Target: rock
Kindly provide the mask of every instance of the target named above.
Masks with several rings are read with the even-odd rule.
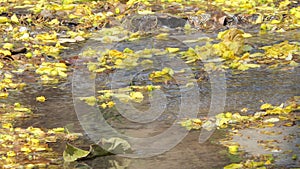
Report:
[[[154,30],[161,27],[176,28],[181,27],[183,28],[187,21],[188,20],[184,19],[166,14],[149,14],[143,15],[137,14],[139,15],[128,16],[130,17],[125,18],[122,24],[125,28],[130,30],[134,32],[140,31],[147,32]]]

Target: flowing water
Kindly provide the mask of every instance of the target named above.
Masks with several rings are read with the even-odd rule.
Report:
[[[281,104],[291,97],[296,95],[300,95],[299,67],[295,68],[281,70],[279,69],[270,70],[261,68],[237,73],[233,71],[227,71],[223,73],[225,83],[216,83],[209,80],[213,78],[205,72],[198,71],[204,66],[200,63],[196,65],[192,65],[195,76],[203,77],[203,80],[197,82],[198,96],[196,101],[199,105],[198,116],[206,116],[210,110],[211,102],[216,101],[212,99],[212,88],[216,87],[221,89],[219,91],[226,91],[226,95],[224,111],[230,111],[234,112],[239,111],[243,108],[248,108],[248,113],[253,113],[259,110],[260,105],[264,102],[274,104]],[[205,143],[199,143],[199,137],[200,131],[192,131],[172,149],[159,155],[147,158],[129,158],[117,156],[110,156],[100,157],[84,162],[93,168],[130,168],[128,169],[155,168],[159,169],[168,168],[220,168],[232,162],[226,152],[226,148],[218,144],[218,140],[225,137],[225,130],[217,130]],[[72,88],[72,75],[67,80],[57,85],[44,86],[36,82],[27,82],[27,86],[23,91],[12,93],[9,97],[7,101],[16,102],[31,106],[35,114],[40,116],[22,122],[21,126],[26,127],[30,126],[46,128],[50,128],[66,126],[73,132],[77,132],[86,133],[82,128],[74,108]],[[145,138],[162,133],[172,125],[180,115],[178,113],[182,101],[180,82],[174,83],[164,84],[162,89],[166,98],[166,106],[163,113],[159,115],[155,121],[148,123],[136,123],[124,118],[117,114],[106,117],[110,125],[116,128],[118,132],[135,137],[140,137]],[[143,71],[129,70],[126,75],[132,77],[132,83],[137,85],[142,84],[153,84],[146,77],[155,69],[160,69],[166,66],[171,66],[176,71],[182,69],[182,63],[172,59],[172,57],[166,57],[158,59],[153,56],[155,67],[144,69]],[[117,49],[122,49],[128,47],[134,50],[140,50],[146,48],[152,48],[179,47],[186,50],[189,47],[178,40],[160,41],[155,42],[151,38],[132,43],[118,43],[113,47]],[[265,37],[264,35],[252,38],[249,42],[258,45],[280,42],[284,40],[296,41],[299,40],[299,31],[281,35],[277,35]],[[101,74],[96,77],[96,90],[106,89],[112,84],[111,80],[113,78],[111,74]],[[87,148],[92,142],[85,133],[83,138],[75,143],[80,147]],[[254,138],[247,141],[241,138],[236,138],[236,140],[245,145],[253,144],[259,138]],[[282,166],[287,165],[294,166],[298,164],[295,162],[281,160],[278,164]],[[148,103],[133,105],[140,110],[146,110],[150,107]],[[35,98],[41,95],[45,96],[48,100],[43,103],[36,103]],[[296,144],[299,137],[299,131],[293,128],[286,128],[286,130],[297,135]],[[55,150],[61,152],[64,148],[64,143],[53,146]],[[76,55],[78,51],[75,50],[66,52],[65,57]],[[244,150],[251,154],[256,154],[250,148]],[[286,144],[288,150],[294,145]],[[24,77],[24,81],[29,81],[30,77]],[[126,86],[121,80],[119,86]],[[80,53],[80,47],[75,45],[74,49],[78,48]],[[249,130],[245,130],[245,134],[249,134]],[[94,46],[98,42],[93,42]]]

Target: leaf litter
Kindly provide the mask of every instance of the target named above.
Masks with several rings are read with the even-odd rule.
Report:
[[[279,1],[265,0],[236,1],[214,0],[207,3],[202,2],[165,0],[157,1],[95,1],[73,0],[54,1],[50,2],[41,0],[37,1],[4,1],[0,1],[0,31],[2,35],[0,42],[0,99],[8,98],[11,92],[23,89],[26,85],[17,75],[34,71],[43,85],[56,84],[67,79],[73,66],[62,54],[70,44],[92,39],[108,44],[121,41],[134,42],[153,34],[157,40],[166,40],[171,36],[171,32],[164,30],[160,18],[182,19],[187,21],[182,27],[184,34],[191,34],[199,31],[219,33],[216,38],[191,39],[186,43],[205,42],[202,46],[193,46],[185,50],[175,47],[137,51],[127,48],[122,51],[115,49],[103,51],[84,51],[83,56],[100,56],[97,61],[90,60],[85,64],[92,73],[105,73],[119,69],[132,69],[140,65],[152,64],[151,57],[168,54],[172,56],[179,56],[191,65],[202,60],[207,71],[219,71],[223,69],[231,69],[237,71],[245,71],[252,69],[265,68],[269,69],[286,66],[293,68],[299,66],[300,47],[298,42],[290,41],[277,42],[259,47],[247,43],[250,38],[264,34],[280,33],[300,29],[300,10],[298,1],[285,0]],[[47,144],[48,141],[54,141],[64,135],[62,129],[57,129],[45,131],[38,128],[21,129],[12,127],[14,119],[27,117],[32,115],[30,109],[17,103],[12,106],[2,104],[1,120],[3,136],[3,141],[9,141],[8,145],[4,142],[5,150],[1,162],[8,167],[16,167],[24,165],[29,168],[48,165],[51,157],[46,155],[39,158],[31,156],[31,153],[41,153],[51,151]],[[295,112],[300,109],[293,104],[276,106],[264,104],[261,112],[257,112],[253,115],[245,115],[230,112],[222,113],[211,119],[188,119],[181,124],[190,129],[198,129],[203,128],[209,130],[214,128],[225,129],[229,127],[240,128],[259,128],[272,127],[279,124],[289,127],[295,125]],[[160,85],[169,83],[177,72],[168,67],[150,73],[148,79],[159,85],[133,86],[118,91],[112,90],[98,91],[99,96],[82,98],[87,104],[105,109],[114,107],[113,97],[125,102],[131,101],[139,103],[143,101],[146,93],[161,87]],[[233,164],[224,168],[263,167],[271,162],[270,158],[264,157],[264,163],[249,160],[239,164]],[[241,151],[238,145],[228,145],[229,151],[232,155]],[[12,138],[20,142],[20,146],[15,147],[11,145]],[[45,96],[36,97],[36,101],[42,102],[46,101]],[[18,159],[27,158],[36,162],[26,163]],[[243,31],[252,26],[256,31],[249,33]],[[147,18],[147,24],[143,24],[142,18]],[[265,145],[273,143],[272,141],[260,143]],[[32,149],[22,143],[34,145]],[[263,134],[277,134],[273,132],[266,132]],[[166,14],[161,17],[156,14]],[[157,10],[155,5],[161,6]],[[81,154],[87,155],[88,151]],[[156,29],[163,32],[155,32]],[[27,138],[26,142],[21,140]],[[297,159],[297,155],[292,158]]]

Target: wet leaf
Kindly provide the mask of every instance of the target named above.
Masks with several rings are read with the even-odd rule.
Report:
[[[7,98],[9,94],[6,92],[0,92],[0,98]]]
[[[263,110],[270,109],[274,107],[270,104],[268,103],[264,103],[266,104],[261,105],[260,109]]]
[[[10,20],[15,23],[19,23],[19,20],[17,16],[15,15],[17,14],[15,14],[11,16]]]
[[[95,106],[95,105],[97,101],[97,100],[95,96],[92,96],[88,97],[81,97],[80,100],[84,100],[85,102],[86,103],[91,106]]]
[[[83,150],[75,147],[68,143],[66,145],[65,151],[64,149],[63,155],[64,161],[71,162],[75,161],[81,158],[87,157],[90,152],[88,151]]]
[[[136,101],[134,102],[139,102],[139,103],[143,101],[144,97],[142,93],[140,92],[131,92],[130,95],[131,100]]]
[[[210,131],[213,130],[216,126],[216,124],[209,120],[208,120],[204,122],[203,123],[202,128],[208,130],[206,131]]]
[[[166,50],[170,53],[174,53],[179,51],[181,49],[177,48],[166,48]]]
[[[0,17],[0,24],[3,23],[9,22],[9,19],[7,17],[1,16]]]
[[[264,166],[264,162],[261,161],[257,162],[252,160],[248,160],[247,162],[246,160],[245,166],[251,168],[261,167]]]
[[[155,36],[157,39],[164,40],[168,39],[169,35],[168,33],[160,33],[162,34],[157,34],[159,35]],[[170,53],[172,53],[171,51]]]
[[[131,148],[130,144],[125,140],[120,138],[114,137],[107,139],[102,139],[101,142],[103,147],[110,152],[114,152],[116,154],[124,154],[124,153],[132,151]]]
[[[270,118],[263,121],[265,123],[274,123],[280,121],[278,118]]]
[[[230,164],[224,167],[224,169],[242,169],[243,167],[243,165],[241,164],[234,163]]]
[[[181,122],[181,126],[185,127],[187,130],[196,129],[200,129],[202,127],[202,123],[201,119],[190,119],[182,121]]]
[[[47,99],[43,96],[38,96],[40,97],[36,97],[36,101],[41,102],[45,102],[46,100]]]
[[[163,71],[156,71],[152,72],[149,76],[149,79],[156,82],[165,82],[171,80],[173,75],[174,75],[174,71],[170,68],[166,67],[161,70]]]
[[[290,63],[290,66],[296,67],[299,66],[299,63],[296,62],[292,60]]]
[[[228,149],[230,154],[237,154],[237,153],[239,150],[239,146],[237,145],[230,145],[232,146],[228,146]]]

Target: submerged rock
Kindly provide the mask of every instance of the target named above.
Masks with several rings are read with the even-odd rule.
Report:
[[[169,15],[170,14],[148,14],[144,15],[136,14],[138,15],[133,15],[128,17],[124,19],[123,23],[122,23],[125,28],[130,30],[134,32],[140,31],[145,32],[152,31],[156,29],[164,27],[171,28],[183,28],[187,21],[186,19],[181,18]]]

